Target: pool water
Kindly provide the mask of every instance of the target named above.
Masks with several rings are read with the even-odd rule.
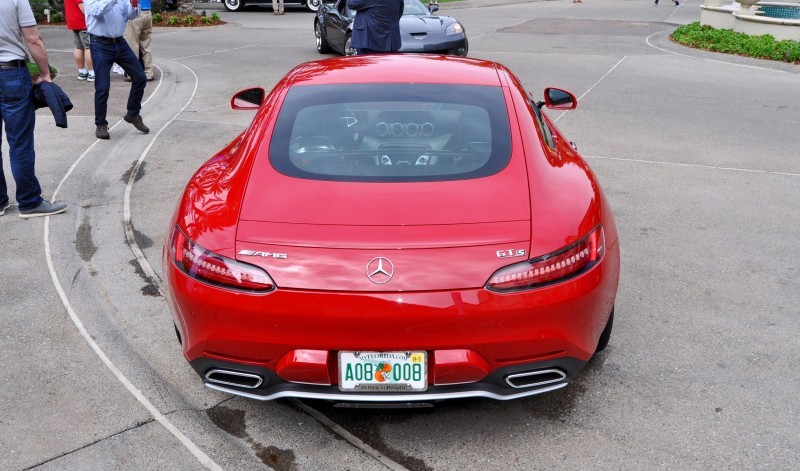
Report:
[[[800,19],[800,5],[797,7],[772,5],[759,5],[759,11],[763,12],[765,17],[788,19]]]

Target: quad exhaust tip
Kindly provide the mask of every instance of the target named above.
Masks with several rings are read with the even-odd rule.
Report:
[[[559,369],[544,369],[534,371],[512,374],[505,377],[506,384],[514,388],[522,388],[539,387],[560,382],[566,379],[566,373]]]
[[[207,372],[205,376],[207,382],[250,389],[258,388],[263,382],[263,378],[260,376],[255,374],[223,369],[212,369]]]

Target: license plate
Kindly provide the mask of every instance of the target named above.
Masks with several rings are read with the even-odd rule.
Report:
[[[344,391],[377,392],[390,391],[425,391],[427,387],[427,356],[425,351],[405,352],[363,352],[339,351],[339,390]]]

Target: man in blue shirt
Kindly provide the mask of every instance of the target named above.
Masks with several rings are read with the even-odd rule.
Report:
[[[142,100],[147,79],[142,66],[123,36],[128,20],[135,18],[140,13],[136,0],[84,0],[87,28],[90,38],[90,48],[96,73],[95,90],[95,111],[96,137],[100,139],[109,139],[108,124],[106,119],[108,98],[110,87],[110,73],[113,63],[119,64],[132,81],[127,104],[127,113],[123,119],[132,124],[141,132],[148,133],[150,128],[145,126],[140,115]]]

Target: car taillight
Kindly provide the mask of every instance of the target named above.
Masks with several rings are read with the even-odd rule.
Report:
[[[189,276],[208,283],[225,287],[250,291],[263,292],[272,291],[275,287],[274,282],[266,272],[258,267],[240,262],[211,252],[194,243],[186,237],[180,229],[176,226],[170,247],[171,256],[176,266]]]
[[[561,282],[586,272],[598,263],[603,257],[605,250],[604,232],[601,226],[597,226],[593,231],[579,241],[571,245],[550,254],[505,267],[497,271],[486,284],[486,288],[495,291],[514,291],[535,288],[554,283]]]

